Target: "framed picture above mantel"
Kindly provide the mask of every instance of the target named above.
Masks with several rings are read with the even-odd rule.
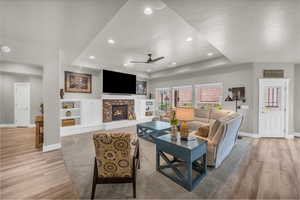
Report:
[[[92,75],[90,74],[78,73],[67,71],[65,71],[65,92],[72,93],[92,93]]]

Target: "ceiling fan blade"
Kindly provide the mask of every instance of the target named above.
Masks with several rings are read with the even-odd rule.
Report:
[[[164,59],[164,57],[157,57],[159,58],[152,59],[151,62],[156,62],[160,60]]]
[[[141,63],[146,63],[148,62],[136,61],[129,61],[132,63],[138,63],[136,64]]]

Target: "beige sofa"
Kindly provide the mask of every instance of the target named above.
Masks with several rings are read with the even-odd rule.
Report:
[[[234,146],[235,145],[239,129],[241,125],[243,119],[241,115],[233,111],[229,110],[213,110],[195,109],[195,119],[187,123],[190,131],[192,132],[189,134],[198,137],[207,141],[208,143],[208,165],[217,168],[222,162],[230,153]],[[204,126],[209,126],[209,131],[207,137],[203,137],[199,135],[198,129]],[[161,116],[159,120],[165,121],[169,121],[168,116]]]

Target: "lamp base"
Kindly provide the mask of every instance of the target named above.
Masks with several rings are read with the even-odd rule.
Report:
[[[183,121],[180,127],[180,136],[182,140],[184,140],[188,138],[189,134],[189,132],[187,124],[185,121]]]

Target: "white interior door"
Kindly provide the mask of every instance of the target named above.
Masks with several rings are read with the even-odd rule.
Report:
[[[14,91],[15,109],[15,124],[18,126],[28,126],[30,123],[30,84],[28,83],[15,83],[15,88],[14,86],[15,93]]]
[[[288,90],[288,79],[260,79],[259,102],[259,133],[260,137],[285,137],[287,133],[288,128],[287,127],[287,117],[288,117],[287,113],[288,109],[287,110]]]

